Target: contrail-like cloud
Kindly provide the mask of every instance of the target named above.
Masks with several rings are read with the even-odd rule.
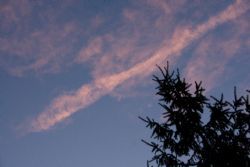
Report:
[[[162,65],[163,59],[174,59],[178,57],[183,49],[187,47],[191,42],[200,37],[207,32],[212,29],[223,23],[231,20],[236,18],[246,12],[250,8],[242,1],[236,1],[236,2],[217,15],[212,17],[206,22],[197,26],[193,29],[187,28],[180,28],[176,30],[170,42],[166,41],[162,42],[162,47],[146,60],[137,64],[129,69],[122,72],[96,79],[92,83],[84,85],[74,92],[62,95],[54,99],[51,104],[45,110],[29,123],[27,131],[30,132],[37,132],[47,130],[54,126],[56,124],[64,120],[69,117],[76,112],[80,110],[85,108],[95,102],[103,96],[108,94],[118,86],[125,82],[126,80],[131,79],[135,77],[146,77],[150,75],[155,69],[156,64]]]

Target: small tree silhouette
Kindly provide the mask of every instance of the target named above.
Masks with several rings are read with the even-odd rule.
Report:
[[[147,117],[145,118],[138,117],[143,120],[152,131],[151,138],[155,139],[152,142],[142,141],[151,147],[154,154],[153,158],[148,161],[148,167],[153,160],[159,167],[164,166],[170,167],[183,166],[214,167],[234,166],[247,167],[250,165],[250,105],[248,95],[238,97],[236,93],[236,87],[234,90],[234,99],[231,103],[223,99],[223,93],[219,99],[214,97],[209,98],[204,95],[204,89],[200,83],[195,82],[195,90],[191,93],[190,88],[191,84],[187,83],[185,79],[181,79],[178,69],[170,73],[169,70],[168,64],[167,67],[163,69],[159,67],[162,75],[162,79],[156,76],[152,79],[158,83],[156,94],[160,96],[160,104],[164,109],[163,116],[165,121],[161,123]],[[204,122],[204,112],[206,116],[206,118]]]

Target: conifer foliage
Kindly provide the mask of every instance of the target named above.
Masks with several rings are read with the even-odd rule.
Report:
[[[230,102],[224,99],[222,94],[220,98],[208,97],[204,94],[205,90],[200,83],[195,82],[194,89],[191,94],[191,85],[181,78],[178,70],[170,73],[168,64],[166,68],[159,68],[161,72],[161,77],[154,76],[154,80],[158,84],[156,94],[160,96],[159,103],[164,109],[162,115],[165,121],[159,122],[147,117],[145,118],[138,117],[146,123],[146,126],[152,130],[151,141],[141,140],[152,148],[153,156],[147,163],[148,167],[154,162],[160,167],[164,166],[169,167],[183,166],[214,167],[233,166],[246,167],[250,166],[250,110],[249,95],[250,91],[247,91],[245,96],[237,96],[236,87],[234,90],[234,99]]]

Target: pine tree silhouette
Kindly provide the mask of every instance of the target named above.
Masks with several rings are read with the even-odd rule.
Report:
[[[160,167],[164,166],[168,167],[187,166],[210,167],[222,167],[226,166],[239,167],[246,167],[250,166],[250,110],[249,95],[237,97],[236,88],[234,88],[234,99],[231,103],[224,99],[222,94],[220,98],[211,97],[209,98],[204,95],[205,90],[200,83],[195,82],[195,88],[192,94],[190,89],[191,85],[181,78],[178,70],[169,73],[169,66],[160,69],[162,78],[155,76],[153,80],[157,82],[157,92],[156,94],[160,96],[159,103],[164,109],[163,116],[165,121],[161,123],[147,117],[144,118],[138,117],[146,123],[146,126],[152,130],[152,135],[153,141],[150,142],[143,140],[142,141],[151,147],[154,155],[147,163],[149,167],[150,163],[154,162]],[[204,112],[208,118],[204,122]]]

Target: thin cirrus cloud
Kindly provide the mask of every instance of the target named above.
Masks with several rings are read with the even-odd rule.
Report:
[[[78,29],[74,22],[70,22],[60,26],[59,30],[59,26],[49,25],[45,30],[41,30],[35,31],[28,35],[21,43],[19,38],[17,42],[15,39],[10,42],[14,41],[17,47],[16,51],[17,55],[23,56],[21,60],[22,61],[21,65],[20,65],[15,68],[11,67],[9,70],[11,73],[17,76],[21,76],[30,71],[36,71],[42,73],[55,73],[59,71],[63,63],[63,60],[69,58],[72,51],[73,46],[68,44],[75,42],[72,36],[76,36]]]
[[[238,1],[231,5],[217,15],[209,18],[208,21],[201,24],[197,26],[192,29],[190,28],[180,27],[176,29],[174,34],[170,40],[164,40],[160,48],[153,53],[150,57],[144,60],[125,70],[115,73],[94,79],[91,83],[84,85],[75,91],[71,93],[64,94],[54,99],[48,107],[41,113],[35,118],[29,122],[25,126],[27,132],[38,132],[50,129],[53,126],[69,117],[76,112],[81,110],[85,108],[95,102],[101,97],[110,93],[117,87],[121,85],[127,81],[138,77],[142,78],[146,77],[151,74],[155,69],[155,64],[162,65],[163,60],[168,59],[172,62],[176,60],[179,56],[183,49],[187,47],[191,43],[209,31],[215,28],[219,25],[226,22],[234,19],[241,15],[248,10],[249,6],[245,5],[243,1]],[[90,56],[90,52],[97,54],[99,51],[98,47],[97,49],[87,49],[88,51],[81,53]]]
[[[81,50],[80,49],[79,56],[74,60],[78,63],[86,63],[84,62],[88,61],[94,56],[101,53],[102,51],[103,42],[102,38],[98,37],[95,38],[89,42],[87,46]]]
[[[208,38],[205,38],[198,46],[194,53],[192,58],[191,59],[188,63],[185,69],[185,75],[189,82],[196,81],[202,81],[205,86],[207,91],[211,90],[213,87],[217,86],[215,81],[225,72],[226,64],[236,55],[235,53],[239,50],[240,46],[240,40],[235,39],[231,39],[227,41],[223,41],[218,39],[213,39],[216,37],[212,37]]]
[[[57,10],[53,10],[53,8],[42,1],[33,1],[23,0],[17,1],[11,0],[1,4],[0,5],[0,24],[1,22],[0,31],[1,34],[0,39],[0,67],[14,76],[22,76],[30,72],[45,73],[55,73],[61,70],[61,66],[65,65],[71,57],[74,51],[74,46],[78,41],[78,36],[82,36],[84,33],[80,25],[79,26],[77,21],[73,20],[65,22],[58,22],[58,18],[63,16],[64,12],[67,8],[64,1],[58,5]]]
[[[241,58],[238,56],[245,54],[241,50],[249,50],[249,43],[248,45],[249,38],[246,36],[249,36],[249,29],[250,27],[248,23],[248,17],[245,15],[230,22],[228,26],[232,27],[234,28],[224,30],[221,34],[210,34],[203,38],[201,42],[197,46],[195,50],[191,59],[189,60],[185,69],[185,76],[190,82],[195,81],[204,81],[203,83],[208,91],[217,86],[222,82],[218,81],[222,78],[224,80],[229,79],[225,77],[227,76],[220,77],[231,69],[232,71],[232,66],[228,67],[227,64],[231,61],[239,60]],[[230,12],[232,16],[235,13]],[[241,38],[245,36],[246,38]]]

